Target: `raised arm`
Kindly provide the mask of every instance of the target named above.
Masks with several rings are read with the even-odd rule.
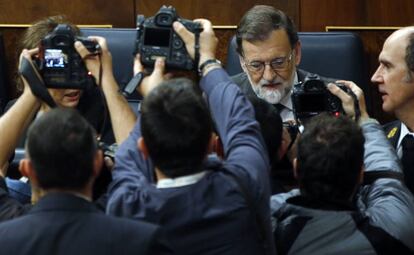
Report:
[[[24,93],[18,98],[16,102],[4,115],[0,117],[0,167],[1,169],[0,174],[2,177],[6,177],[7,171],[8,161],[13,153],[18,143],[18,142],[24,131],[33,119],[40,105],[39,101],[32,93],[26,81],[23,78],[24,86]],[[20,58],[24,57],[31,60],[31,56],[37,53],[39,49],[25,50],[22,51]]]
[[[359,122],[365,137],[365,144],[364,163],[365,169],[364,178],[364,182],[357,195],[358,207],[366,209],[361,214],[359,226],[369,231],[370,227],[375,226],[386,231],[390,237],[400,241],[414,251],[414,244],[411,239],[414,235],[414,218],[413,214],[414,210],[414,197],[403,183],[402,173],[396,152],[387,139],[381,127],[378,122],[369,118],[366,112],[363,97],[362,90],[353,83],[346,81],[341,81],[353,91],[360,100],[361,118]],[[347,100],[346,95],[341,93],[342,99]],[[370,221],[362,221],[367,217]],[[337,90],[334,88],[331,92]]]
[[[201,71],[202,75],[200,86],[206,95],[211,113],[216,126],[217,131],[222,141],[226,162],[230,166],[229,170],[236,171],[243,171],[243,173],[248,175],[266,191],[268,187],[269,164],[266,151],[258,124],[255,119],[254,115],[254,111],[250,103],[239,89],[237,85],[232,82],[228,75],[220,65],[210,60],[215,59],[217,43],[217,39],[214,34],[211,23],[207,20],[200,19],[196,22],[200,22],[203,27],[203,31],[200,35],[200,59],[199,66],[203,67]],[[185,43],[188,51],[193,58],[194,56],[194,46],[195,38],[194,34],[188,31],[182,24],[175,22],[173,27],[181,37]],[[211,63],[206,65],[207,61]]]
[[[83,46],[81,42],[75,42],[75,47],[76,49],[84,60],[88,69],[96,79],[98,85],[100,82],[100,78],[102,78],[101,85],[108,107],[111,120],[111,124],[114,132],[115,139],[118,144],[122,143],[128,136],[133,127],[137,117],[129,106],[127,101],[121,93],[119,93],[119,87],[114,77],[112,67],[112,57],[107,45],[106,41],[103,37],[91,36],[89,38],[99,43],[102,51],[100,56],[90,55],[90,52]],[[102,72],[100,77],[100,69]],[[102,68],[99,68],[101,64]]]

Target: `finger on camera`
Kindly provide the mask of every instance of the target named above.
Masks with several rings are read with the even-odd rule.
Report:
[[[102,50],[105,49],[106,51],[107,47],[107,42],[105,38],[100,36],[88,36],[88,39],[93,40],[91,41],[97,42],[100,46]]]
[[[328,90],[333,94],[340,98],[342,102],[343,101],[346,100],[351,97],[344,91],[335,84],[333,83],[329,83],[327,86]]]
[[[176,20],[173,24],[173,27],[175,31],[181,38],[184,42],[186,44],[188,44],[192,42],[193,39],[194,41],[194,34],[188,30],[187,29],[184,25],[177,21]]]
[[[154,65],[154,69],[152,74],[155,75],[163,75],[165,68],[165,59],[162,57],[157,57]]]
[[[212,24],[209,20],[205,19],[195,19],[194,22],[200,23],[203,29],[203,31],[207,31],[212,30]]]
[[[135,75],[140,72],[143,72],[144,71],[144,67],[143,66],[140,59],[140,55],[139,53],[137,54],[136,55],[134,59],[133,72],[134,76]]]
[[[362,94],[363,96],[363,92],[362,90],[358,85],[351,81],[343,80],[339,80],[335,82],[343,84],[347,87],[356,95],[357,95],[358,99]]]
[[[78,41],[75,41],[74,46],[77,52],[78,52],[82,59],[86,58],[90,53],[88,49],[84,46],[82,42]]]

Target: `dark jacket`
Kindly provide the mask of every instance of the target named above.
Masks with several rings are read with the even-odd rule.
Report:
[[[402,182],[402,177],[398,158],[386,139],[380,125],[373,123],[367,123],[362,126],[366,141],[364,159],[365,171],[364,182],[357,193],[353,203],[347,203],[335,201],[312,200],[300,194],[299,190],[294,190],[288,193],[272,196],[272,207],[274,222],[274,232],[277,249],[281,254],[412,254],[414,250],[414,199],[412,195]]]
[[[219,134],[223,143],[226,160],[222,163],[210,158],[206,162],[204,175],[190,184],[173,187],[157,188],[154,184],[154,166],[150,160],[146,160],[137,148],[137,139],[141,137],[140,118],[127,140],[120,147],[116,155],[116,162],[113,172],[113,182],[110,187],[107,214],[140,219],[159,224],[165,228],[168,238],[177,254],[206,254],[210,255],[215,254],[265,254],[265,245],[269,254],[274,254],[270,224],[269,200],[270,196],[268,179],[269,165],[258,123],[255,121],[253,109],[239,89],[222,69],[215,69],[201,79],[200,86],[205,93]],[[263,223],[261,232],[256,220],[257,215]],[[242,190],[241,185],[247,190],[245,195]],[[238,176],[239,184],[233,177]],[[265,242],[261,241],[261,236],[265,238]]]
[[[170,253],[162,238],[160,228],[151,224],[108,216],[97,210],[93,204],[84,199],[71,194],[61,193],[51,193],[42,198],[26,215],[0,224],[0,240],[1,254],[38,255],[57,254],[61,255],[68,254],[86,255],[95,254],[166,254]]]

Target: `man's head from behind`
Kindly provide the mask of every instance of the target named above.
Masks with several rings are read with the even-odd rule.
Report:
[[[141,120],[142,140],[139,141],[139,148],[143,150],[142,144],[144,144],[145,149],[157,168],[166,176],[172,178],[195,173],[201,171],[202,163],[206,155],[212,133],[212,123],[209,111],[201,95],[195,89],[193,82],[187,79],[182,78],[165,81],[152,91],[144,100],[141,108],[142,114]]]
[[[239,24],[236,32],[237,50],[240,56],[241,65],[248,77],[253,89],[257,96],[273,104],[279,102],[291,88],[295,74],[296,66],[300,63],[301,53],[300,45],[298,38],[297,32],[290,18],[284,13],[271,6],[261,5],[256,5],[244,15]]]
[[[90,182],[92,177],[97,175],[102,163],[102,156],[98,157],[96,138],[94,130],[90,125],[77,111],[69,109],[53,109],[35,120],[28,130],[28,135],[26,143],[26,149],[30,164],[34,170],[38,186],[45,190],[51,189],[72,190],[77,190],[85,188]]]
[[[356,123],[343,116],[336,118],[327,114],[322,114],[313,118],[307,126],[298,143],[296,167],[296,174],[298,178],[301,192],[304,195],[316,199],[332,199],[346,201],[352,197],[361,179],[363,163],[364,145],[365,140],[361,130]]]
[[[383,102],[382,107],[385,112],[395,113],[399,117],[403,115],[411,114],[414,106],[414,27],[408,27],[395,31],[392,35],[388,37],[379,56],[379,66],[371,79],[373,83],[377,84],[380,95],[381,94]]]

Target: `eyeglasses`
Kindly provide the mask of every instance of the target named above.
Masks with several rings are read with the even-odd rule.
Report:
[[[283,71],[287,69],[293,55],[293,51],[288,55],[290,56],[283,57],[279,57],[272,60],[270,62],[254,61],[249,62],[246,58],[245,60],[245,64],[247,69],[252,72],[257,73],[263,73],[264,70],[266,65],[270,65],[271,68],[275,71]]]

